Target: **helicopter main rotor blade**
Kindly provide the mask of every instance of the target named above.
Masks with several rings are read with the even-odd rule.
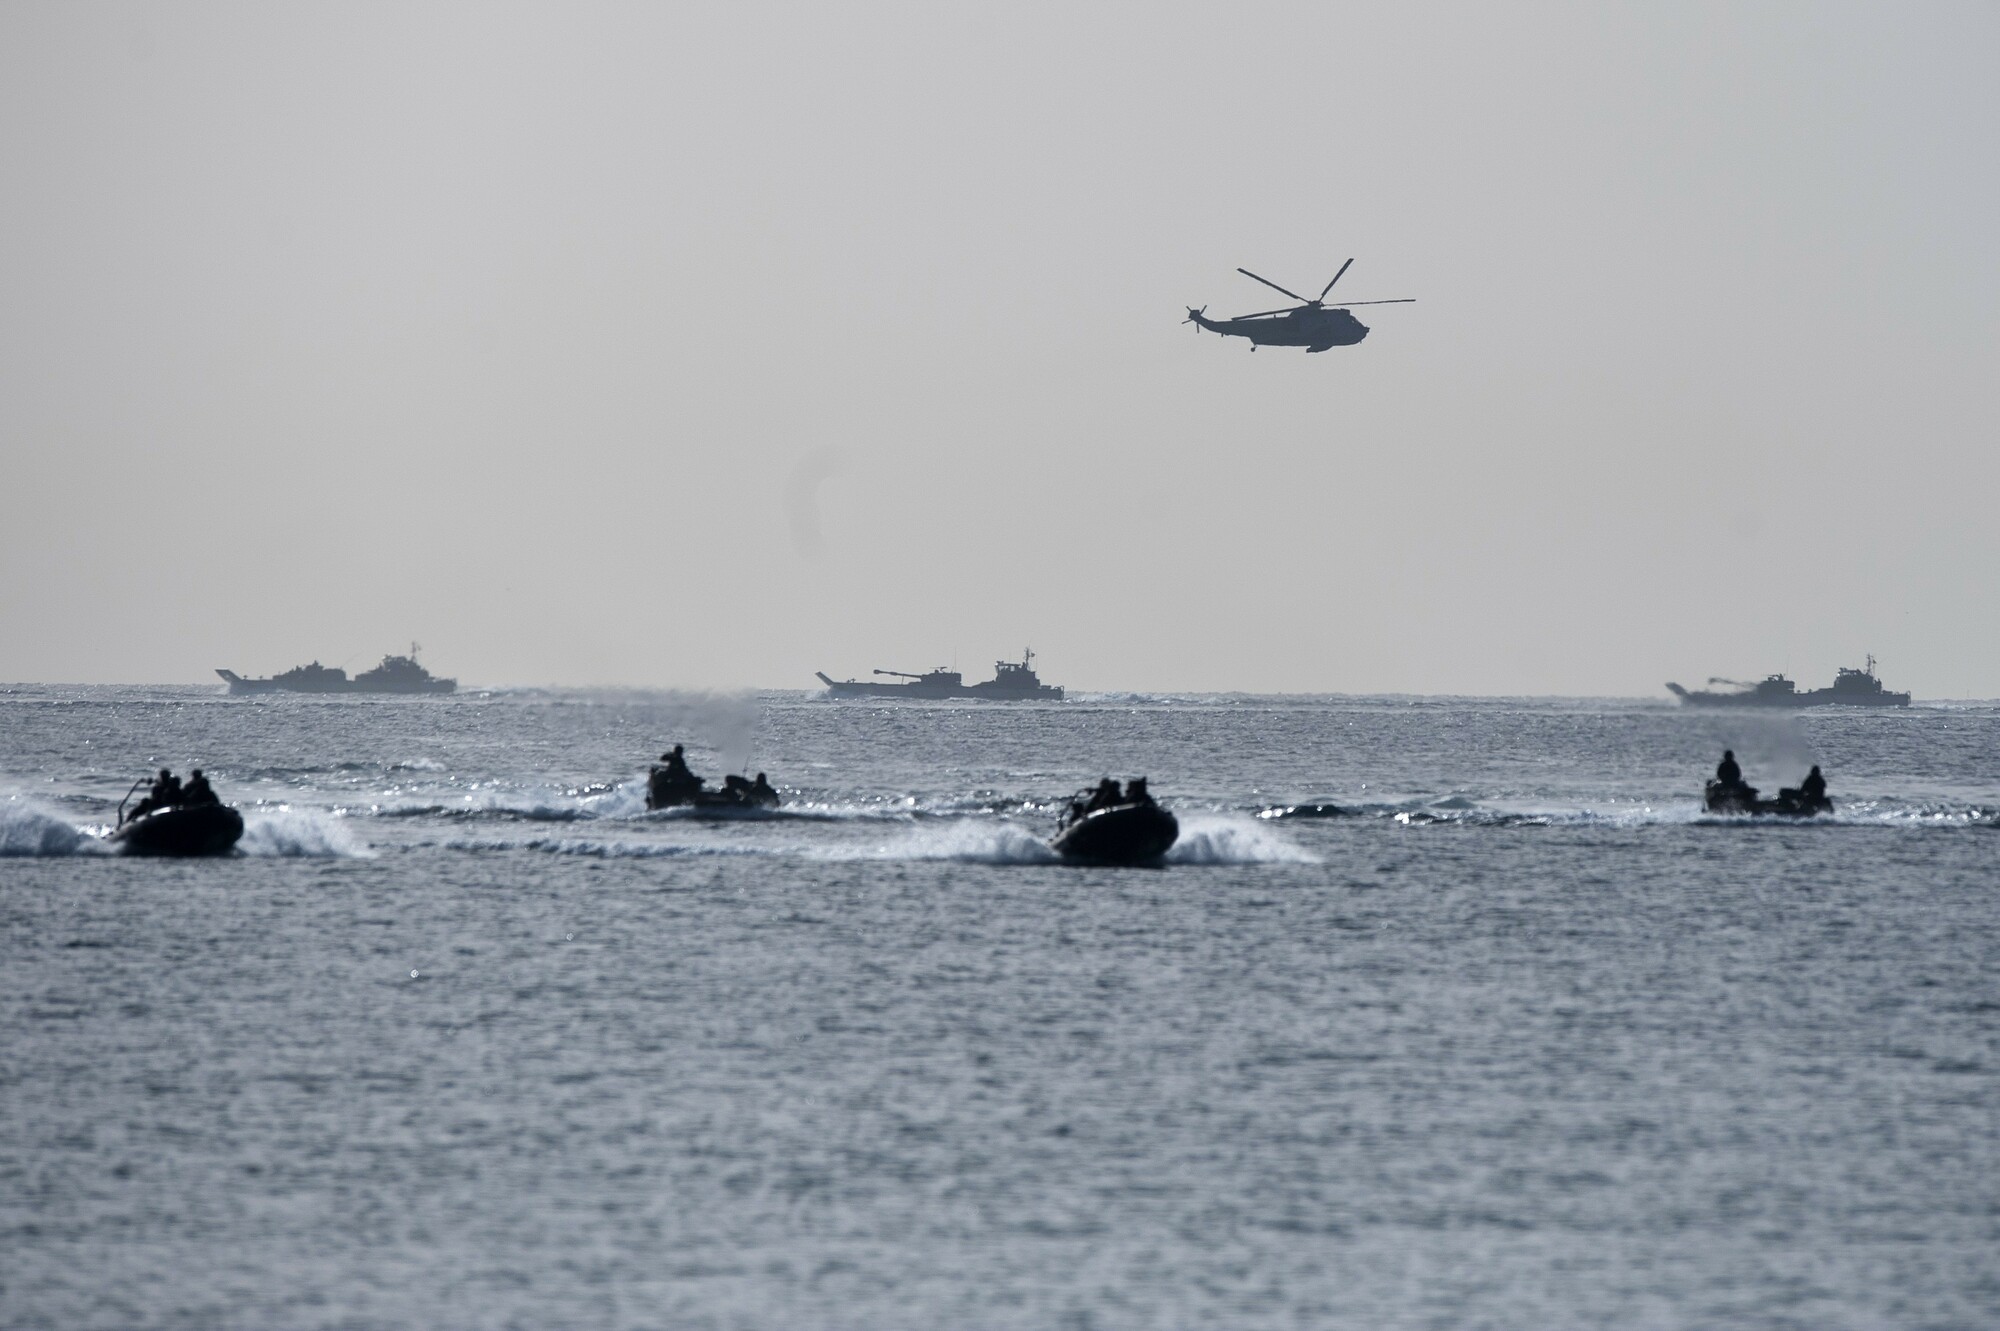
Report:
[[[1351,306],[1371,305],[1393,303],[1416,303],[1416,298],[1404,298],[1400,299],[1354,302],[1342,302],[1336,308],[1347,308]]]
[[[1231,317],[1240,320],[1245,319],[1260,318],[1289,313],[1293,309],[1310,307],[1290,307],[1286,309],[1261,312]]]
[[[1355,260],[1350,258],[1323,289],[1317,303],[1324,301],[1327,294],[1335,283],[1336,284]]]
[[[1237,271],[1249,277],[1286,295],[1292,299],[1308,305],[1314,303],[1246,269],[1238,267]]]

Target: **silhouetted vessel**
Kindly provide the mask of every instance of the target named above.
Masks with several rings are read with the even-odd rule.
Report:
[[[876,669],[873,674],[903,678],[911,682],[896,684],[854,680],[835,681],[822,672],[815,672],[833,696],[903,697],[924,699],[981,698],[1000,700],[1062,700],[1064,688],[1041,683],[1031,664],[1035,656],[1029,649],[1020,663],[997,661],[995,679],[966,686],[959,672],[940,667],[922,674]]]
[[[171,807],[150,812],[124,823],[111,834],[109,840],[122,854],[182,857],[227,855],[244,832],[243,819],[234,808],[218,805]]]
[[[1049,846],[1066,860],[1090,864],[1129,865],[1156,864],[1178,840],[1178,823],[1174,815],[1148,797],[1135,801],[1127,800],[1091,811],[1081,802],[1091,794],[1085,791],[1072,803]]]
[[[201,794],[186,801],[157,806],[151,797],[141,802],[129,819],[125,814],[125,800],[120,801],[117,826],[108,839],[120,854],[181,857],[228,855],[244,831],[244,823],[238,811],[221,803],[203,784]],[[146,779],[133,785],[133,792]]]
[[[781,802],[780,796],[767,785],[753,785],[738,777],[726,778],[724,787],[718,790],[707,789],[700,778],[678,776],[670,767],[656,764],[649,769],[646,806],[649,811],[684,807],[707,811],[741,811],[778,808]]]
[[[1715,780],[1709,780],[1704,787],[1704,807],[1707,812],[1719,814],[1740,814],[1794,817],[1811,817],[1833,813],[1833,801],[1823,794],[1814,795],[1792,788],[1783,789],[1775,799],[1761,798],[1757,789],[1746,785],[1726,786]]]
[[[1795,708],[1825,705],[1842,705],[1879,707],[1910,705],[1910,693],[1886,691],[1874,673],[1876,659],[1869,655],[1862,669],[1840,668],[1832,687],[1799,692],[1794,682],[1781,674],[1772,674],[1752,687],[1739,685],[1729,692],[1686,689],[1671,681],[1665,686],[1686,705],[1707,706]],[[1726,680],[1710,679],[1709,683],[1733,683]]]
[[[418,646],[413,643],[409,656],[389,655],[376,667],[349,678],[343,668],[323,666],[316,661],[268,678],[244,678],[225,668],[215,672],[227,682],[230,694],[255,694],[282,692],[326,694],[345,693],[448,694],[455,691],[457,680],[435,677],[417,662]]]

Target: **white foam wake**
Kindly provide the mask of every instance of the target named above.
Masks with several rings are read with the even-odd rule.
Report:
[[[541,837],[524,839],[486,838],[455,838],[438,843],[443,849],[474,852],[505,852],[529,850],[549,854],[604,859],[636,859],[768,856],[780,853],[755,847],[614,841],[575,837]]]
[[[810,852],[814,857],[829,860],[944,861],[992,864],[1044,864],[1058,862],[1058,856],[1040,839],[1016,824],[968,820],[955,820],[911,830],[891,840],[869,846],[835,846]]]
[[[816,853],[819,858],[842,860],[873,859],[1032,865],[1058,863],[1061,859],[1040,836],[1016,823],[962,819],[921,827],[887,842],[865,847],[830,847]],[[1180,836],[1165,858],[1169,864],[1210,865],[1284,863],[1317,864],[1318,858],[1251,817],[1208,814],[1180,815]]]
[[[245,815],[245,831],[238,844],[239,852],[248,856],[292,858],[298,857],[369,858],[375,853],[351,834],[343,820],[322,812],[281,807]]]
[[[587,817],[613,819],[643,816],[647,811],[648,778],[642,776],[627,779],[608,791],[584,797],[580,802]]]
[[[108,849],[98,837],[37,806],[22,796],[13,794],[0,801],[0,857],[46,857],[101,853]]]
[[[1267,825],[1251,817],[1214,814],[1180,814],[1180,836],[1165,858],[1169,863],[1207,865],[1285,863],[1294,864],[1318,864],[1319,858],[1286,838]]]

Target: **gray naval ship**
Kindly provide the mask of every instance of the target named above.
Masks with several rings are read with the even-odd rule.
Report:
[[[908,683],[888,683],[855,680],[835,681],[822,672],[815,673],[834,697],[866,696],[926,699],[981,698],[996,700],[1061,700],[1065,694],[1062,687],[1043,684],[1032,667],[1034,653],[1028,649],[1020,662],[996,661],[994,679],[966,686],[960,673],[940,666],[922,674],[876,669],[872,674],[905,679]]]
[[[435,677],[417,662],[418,646],[413,642],[409,656],[389,655],[377,666],[350,678],[343,668],[323,666],[316,661],[267,678],[245,678],[225,668],[215,672],[227,683],[230,694],[260,694],[278,692],[325,694],[376,693],[438,695],[454,693],[457,680]]]
[[[1875,657],[1868,655],[1863,669],[1839,668],[1832,687],[1802,691],[1783,674],[1773,674],[1752,686],[1711,677],[1710,683],[1732,684],[1731,692],[1686,689],[1671,681],[1665,686],[1686,705],[1701,706],[1794,708],[1828,705],[1879,707],[1906,707],[1912,702],[1910,693],[1887,691],[1875,674]]]

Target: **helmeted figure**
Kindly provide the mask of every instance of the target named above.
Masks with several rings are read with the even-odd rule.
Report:
[[[128,819],[136,819],[148,813],[173,807],[180,803],[183,797],[181,782],[168,768],[162,767],[147,796],[134,808]]]
[[[1826,782],[1818,765],[1814,764],[1803,780],[1799,789],[1800,795],[1809,800],[1816,801],[1825,798]]]
[[[701,778],[693,774],[685,758],[683,745],[677,743],[671,750],[662,755],[661,766],[656,775],[656,782],[664,791],[679,793],[699,790],[703,784]]]
[[[185,787],[181,793],[180,804],[187,807],[216,805],[220,802],[201,769],[194,769]]]
[[[1099,809],[1111,807],[1121,802],[1123,798],[1118,782],[1107,777],[1101,780],[1084,805],[1084,813],[1094,812]]]

